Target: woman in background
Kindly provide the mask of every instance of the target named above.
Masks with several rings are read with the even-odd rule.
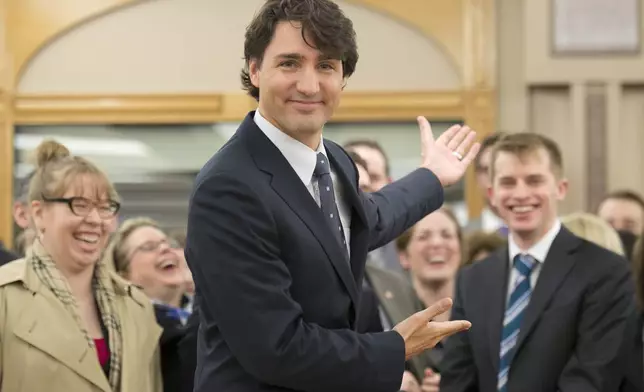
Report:
[[[179,244],[169,237],[157,222],[148,218],[133,218],[124,221],[114,234],[111,244],[106,253],[106,262],[112,264],[118,274],[140,287],[147,296],[152,300],[158,324],[164,329],[160,340],[161,354],[161,362],[164,392],[192,392],[192,379],[194,375],[194,358],[183,358],[180,349],[187,333],[192,329],[197,329],[199,324],[186,326],[191,315],[187,307],[189,298],[185,295],[187,283],[183,261],[178,252]],[[196,340],[194,354],[196,359]]]
[[[562,224],[575,235],[581,238],[612,251],[622,256],[626,255],[620,238],[617,232],[604,220],[592,214],[583,212],[577,212],[565,216],[561,218]]]
[[[444,207],[426,216],[400,237],[397,241],[401,265],[410,272],[410,279],[417,298],[417,307],[415,311],[423,309],[442,298],[454,296],[456,274],[462,263],[463,233],[458,221],[452,211]],[[440,365],[443,357],[442,342],[421,356],[427,361],[423,373],[417,376],[423,392],[438,392],[440,377]],[[435,319],[439,321],[450,320],[450,312],[446,312]]]
[[[51,392],[86,391],[125,392],[132,391],[161,392],[160,371],[157,351],[160,328],[156,325],[150,302],[138,289],[108,270],[100,260],[109,235],[109,228],[120,206],[115,189],[105,174],[92,163],[81,157],[74,156],[61,144],[46,140],[37,149],[37,170],[32,179],[29,190],[30,212],[36,234],[26,258],[12,262],[0,268],[0,348],[0,390],[4,392],[23,392],[44,391]]]

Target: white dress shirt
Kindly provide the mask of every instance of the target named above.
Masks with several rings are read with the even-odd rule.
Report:
[[[530,275],[530,282],[531,288],[533,291],[544,262],[554,240],[561,228],[561,222],[557,219],[549,231],[536,243],[530,248],[524,251],[521,250],[513,238],[512,232],[508,237],[509,246],[510,280],[508,286],[507,300],[509,300],[510,296],[516,285],[520,274],[514,267],[514,259],[517,254],[527,254],[533,257],[537,261]]]
[[[496,231],[505,225],[505,222],[487,207],[482,210],[481,216],[481,229],[486,232],[494,232]]]
[[[254,116],[254,121],[259,128],[284,156],[318,205],[320,205],[318,181],[313,179],[313,175],[317,159],[317,154],[321,152],[328,157],[321,137],[317,150],[313,150],[304,144],[288,135],[280,130],[263,117],[257,109]],[[345,201],[342,185],[338,180],[334,167],[330,165],[331,176],[334,188],[334,195],[343,228],[348,251],[350,248],[350,234],[351,216],[349,207]]]

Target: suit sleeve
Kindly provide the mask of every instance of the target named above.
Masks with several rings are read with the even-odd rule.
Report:
[[[291,276],[287,267],[280,257],[280,233],[271,213],[258,196],[242,179],[220,173],[212,176],[199,185],[194,193],[189,213],[186,255],[196,282],[201,313],[201,328],[205,328],[205,340],[220,333],[231,353],[246,371],[264,383],[296,390],[352,392],[358,390],[390,392],[400,387],[405,361],[404,341],[397,332],[386,332],[362,335],[350,330],[330,330],[304,321],[301,307],[290,295]]]
[[[448,338],[445,343],[444,356],[441,366],[441,375],[440,392],[476,392],[479,390],[477,377],[477,370],[472,351],[470,340],[470,330],[458,333]],[[463,291],[465,290],[462,272],[457,278],[455,293],[455,298],[451,316],[451,320],[467,320],[468,318],[464,310],[464,300]]]
[[[378,192],[370,193],[361,193],[370,229],[371,237],[369,250],[377,249],[395,239],[421,219],[442,206],[444,199],[443,188],[437,177],[429,170],[420,168],[399,180],[388,185]]]
[[[585,298],[577,334],[577,340],[574,354],[568,361],[559,379],[559,390],[563,392],[605,392],[618,390],[622,369],[620,369],[620,352],[628,321],[636,311],[634,300],[634,287],[631,275],[624,260],[607,260],[606,267],[599,276],[598,282],[588,289]]]

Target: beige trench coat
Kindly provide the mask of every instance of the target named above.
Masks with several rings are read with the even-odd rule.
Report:
[[[112,392],[107,379],[99,363],[96,352],[89,347],[73,318],[52,292],[43,285],[23,258],[0,267],[0,392]],[[112,276],[116,293],[116,311],[122,323],[123,353],[121,380],[121,392],[162,392],[158,341],[162,330],[156,322],[151,302],[145,295],[131,284],[114,274]]]

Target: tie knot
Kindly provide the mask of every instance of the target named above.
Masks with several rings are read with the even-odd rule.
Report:
[[[317,154],[316,160],[316,164],[313,175],[317,177],[320,177],[326,174],[330,174],[330,168],[327,157],[322,153],[321,152]]]
[[[525,277],[529,276],[531,272],[536,264],[536,259],[528,254],[520,254],[515,257],[514,262],[514,267]]]

